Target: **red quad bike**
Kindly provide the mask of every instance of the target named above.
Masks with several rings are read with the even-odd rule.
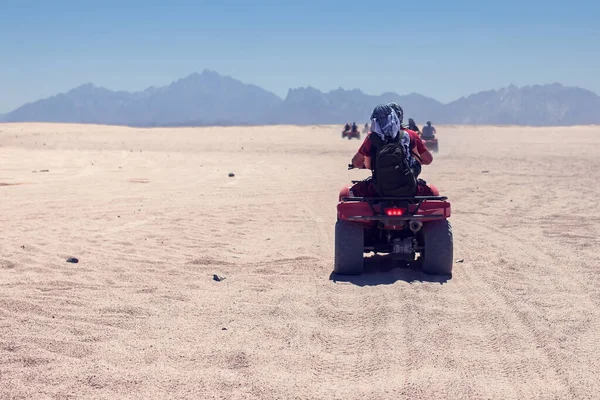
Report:
[[[437,138],[429,139],[424,139],[422,136],[421,139],[424,144],[429,151],[438,153],[438,140]]]
[[[344,130],[342,133],[342,138],[343,138],[347,137],[350,141],[353,138],[360,139],[361,136],[359,131],[358,130],[354,131],[350,130]]]
[[[352,185],[347,185],[340,190],[335,229],[335,250],[334,273],[342,275],[358,275],[364,272],[364,253],[389,253],[394,259],[404,263],[417,264],[424,273],[435,275],[451,275],[453,264],[453,240],[451,224],[448,220],[451,213],[451,206],[446,197],[439,196],[391,197],[351,197],[350,192]],[[347,168],[354,169],[351,163]]]

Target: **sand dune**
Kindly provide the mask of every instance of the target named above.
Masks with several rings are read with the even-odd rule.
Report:
[[[340,127],[276,127],[176,129],[134,129],[118,127],[40,124],[0,124],[0,398],[263,399],[572,399],[597,398],[600,393],[600,207],[600,127],[547,128],[439,127],[440,149],[432,165],[424,168],[423,177],[435,183],[452,201],[455,257],[462,259],[450,280],[437,279],[384,263],[370,262],[365,276],[341,279],[332,276],[335,209],[338,189],[349,180],[366,176],[365,171],[346,171],[346,165],[359,143],[340,139]],[[79,264],[65,262],[68,257],[79,258]],[[220,282],[213,280],[213,273],[226,278]]]

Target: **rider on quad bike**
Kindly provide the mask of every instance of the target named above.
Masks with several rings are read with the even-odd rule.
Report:
[[[408,129],[413,131],[421,135],[421,132],[418,127],[413,118],[409,118],[408,123]]]
[[[354,138],[355,138],[360,141],[361,135],[355,122],[353,122],[351,126],[347,122],[341,136],[343,140],[343,138],[347,138],[350,140]]]
[[[427,140],[431,140],[435,139],[436,129],[432,126],[430,121],[426,121],[426,126],[423,127],[422,134],[422,138]]]
[[[417,178],[420,166],[417,160],[428,166],[434,158],[424,145],[416,132],[403,128],[401,124],[403,113],[401,107],[394,103],[375,107],[371,116],[371,131],[347,168],[369,168],[373,175],[364,181],[352,181],[352,185],[344,185],[339,194],[335,235],[334,274],[355,275],[365,272],[364,253],[389,254],[393,260],[419,266],[424,273],[438,275],[451,275],[453,263],[453,244],[451,224],[448,220],[451,209],[447,197],[439,195],[438,189]]]
[[[356,184],[353,190],[357,196],[365,196],[388,195],[377,189],[378,184],[375,182],[386,180],[385,176],[378,176],[378,169],[375,161],[379,151],[386,142],[398,142],[404,147],[406,162],[410,168],[416,182],[415,193],[409,195],[437,195],[434,190],[421,179],[417,179],[421,171],[421,164],[429,165],[433,160],[433,156],[427,149],[416,132],[402,127],[403,109],[393,102],[387,105],[379,105],[373,110],[372,117],[371,131],[364,140],[362,145],[352,159],[352,165],[356,168],[371,169],[372,177]],[[391,183],[392,186],[401,184],[400,183]],[[389,187],[391,185],[383,184]]]

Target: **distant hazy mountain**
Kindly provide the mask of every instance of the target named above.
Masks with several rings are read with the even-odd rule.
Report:
[[[254,85],[244,84],[232,78],[223,76],[211,71],[205,71],[201,74],[195,73],[164,87],[156,88],[152,87],[140,92],[133,93],[109,90],[88,84],[78,87],[68,92],[22,106],[5,116],[6,121],[36,121],[139,125],[173,125],[259,123],[262,116],[283,101],[279,97]]]
[[[591,91],[574,87],[568,87],[555,83],[556,84],[528,86],[520,88],[513,85],[506,88],[481,92],[459,99],[444,106],[435,117],[439,122],[459,124],[505,124],[541,126],[554,125],[600,124],[600,97]]]
[[[396,102],[402,106],[405,112],[406,119],[410,116],[417,120],[424,118],[429,114],[438,110],[443,105],[436,100],[417,94],[412,94],[401,96],[395,93],[386,93],[378,96],[368,95],[357,89],[347,91],[340,88],[325,94],[311,86],[306,88],[290,89],[285,100],[268,114],[265,119],[266,123],[305,124],[309,123],[316,124],[338,123],[349,121],[363,122],[368,121],[371,111],[376,104],[383,103]]]
[[[113,91],[87,84],[64,93],[24,105],[3,116],[5,122],[65,122],[152,126],[264,124],[331,124],[355,121],[360,124],[366,122],[373,107],[380,103],[397,102],[405,110],[405,123],[411,116],[421,125],[428,119],[435,123],[470,124],[561,125],[588,124],[600,124],[600,97],[591,91],[557,84],[528,86],[520,88],[512,86],[498,90],[480,92],[446,104],[416,93],[404,95],[388,92],[378,96],[366,94],[357,89],[351,90],[338,89],[325,93],[311,87],[290,89],[285,99],[254,85],[247,84],[205,69],[201,74],[195,73],[163,87],[152,87],[140,92]]]

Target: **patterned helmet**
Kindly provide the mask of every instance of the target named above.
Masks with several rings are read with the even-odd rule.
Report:
[[[397,115],[399,119],[401,124],[403,123],[403,114],[404,116],[403,109],[397,104],[398,103],[392,102],[387,105],[389,106],[394,110]]]
[[[380,104],[374,108],[371,117],[372,124],[371,125],[371,131],[377,133],[382,139],[385,137],[395,138],[401,128],[401,124],[398,116],[395,111],[390,105]]]

